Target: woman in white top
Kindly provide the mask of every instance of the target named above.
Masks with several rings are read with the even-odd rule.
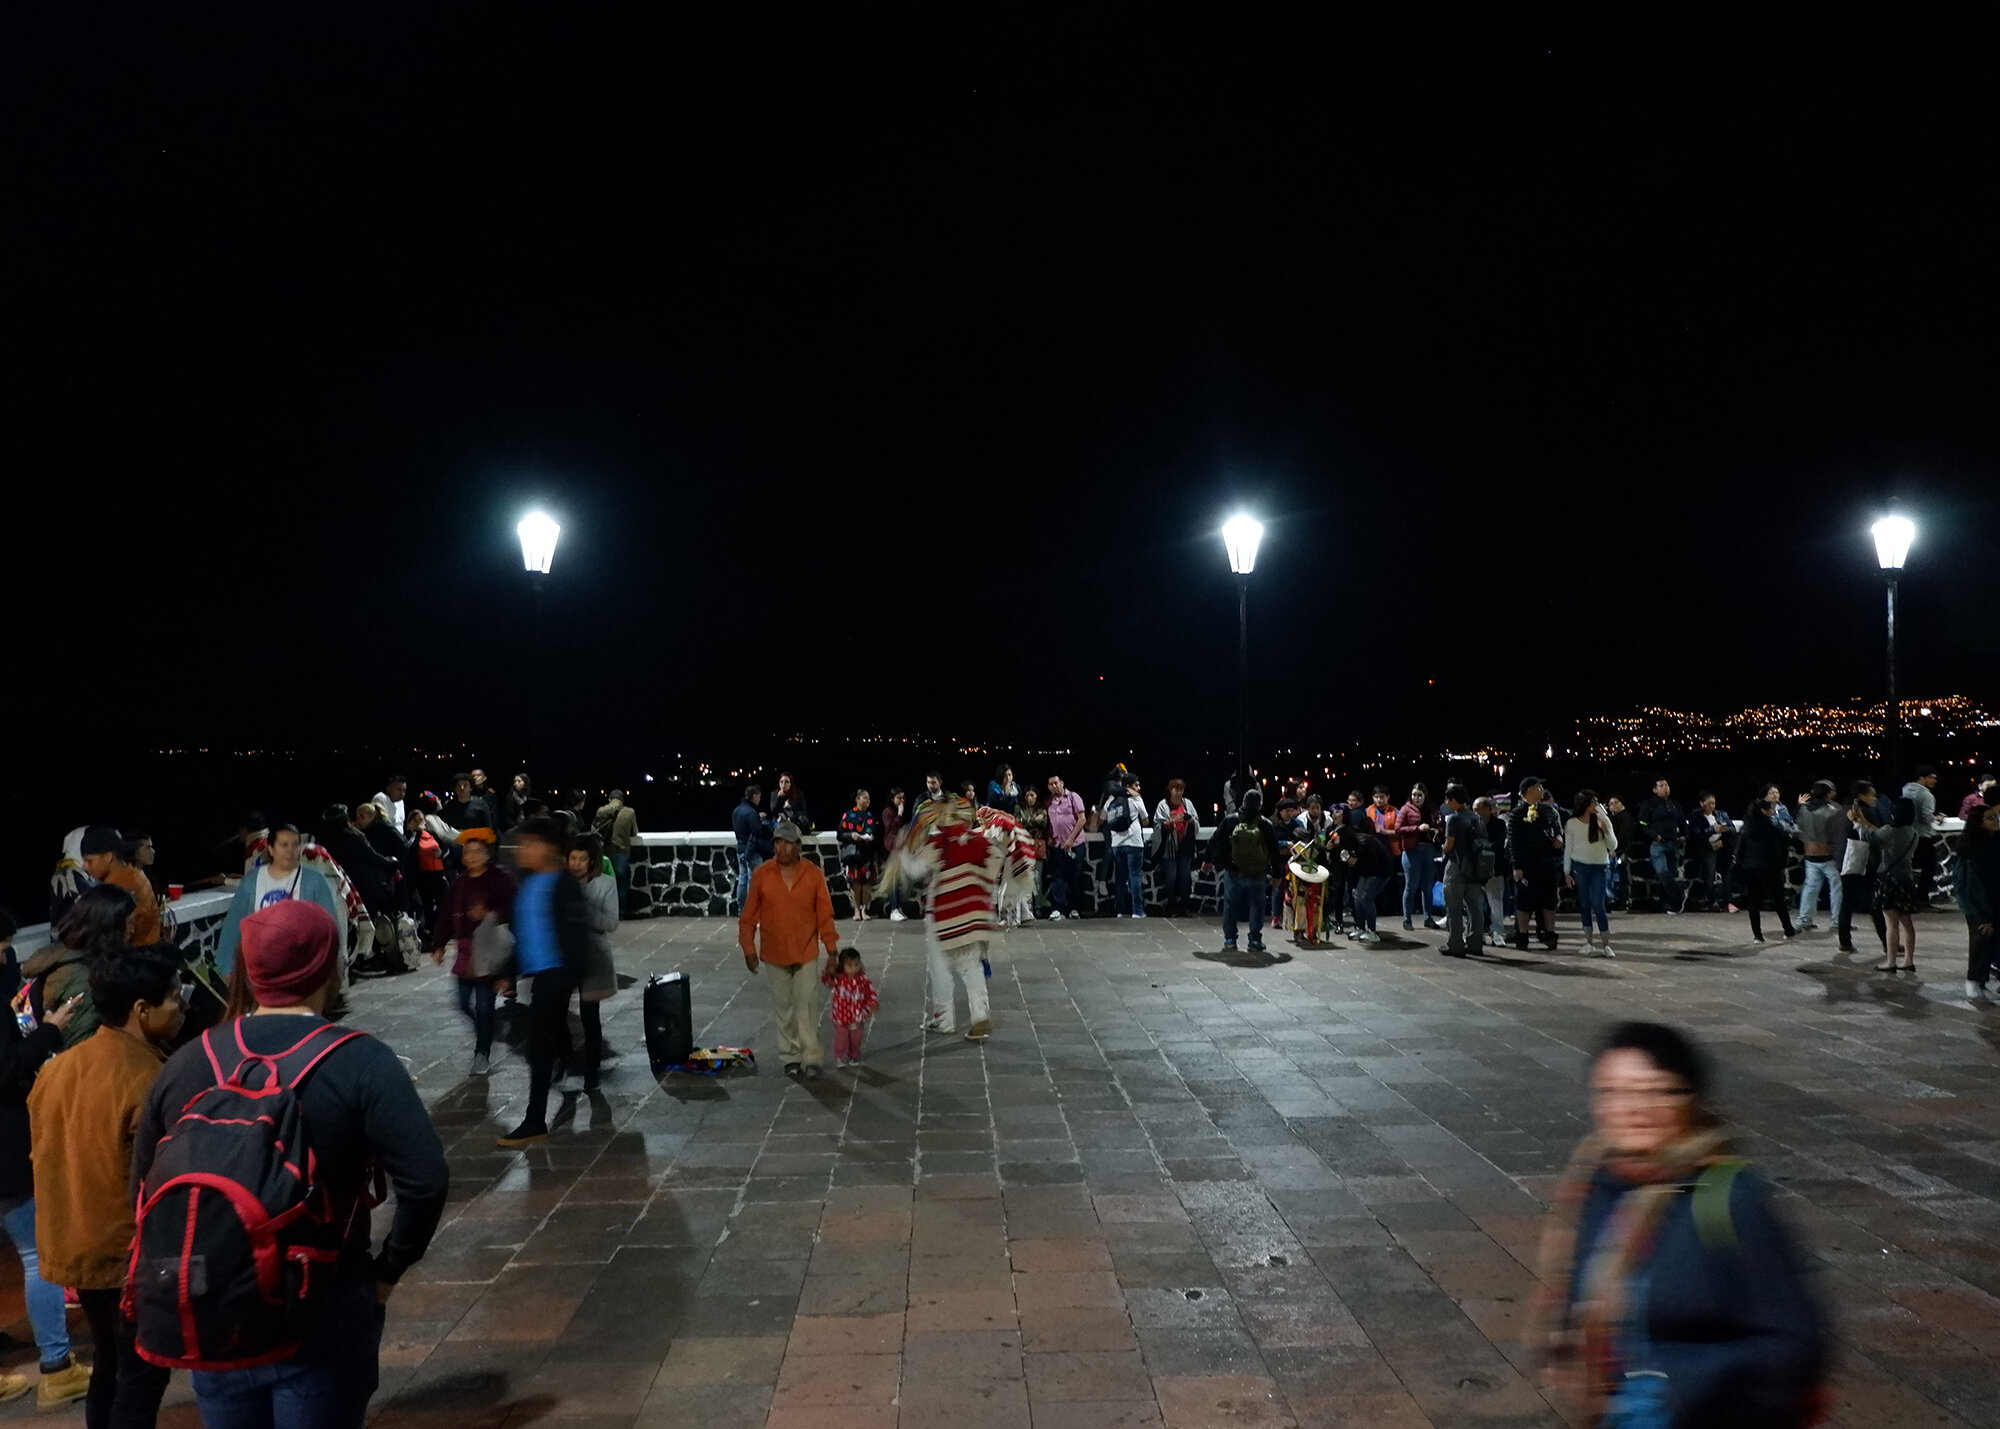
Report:
[[[1589,952],[1606,957],[1614,956],[1610,946],[1606,895],[1607,868],[1618,847],[1615,831],[1593,790],[1584,789],[1575,796],[1575,811],[1565,824],[1563,854],[1565,881],[1574,891]]]

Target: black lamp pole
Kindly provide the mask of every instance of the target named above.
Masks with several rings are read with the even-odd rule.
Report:
[[[1892,787],[1901,774],[1899,745],[1900,737],[1900,704],[1897,691],[1896,621],[1897,571],[1893,568],[1885,571],[1887,586],[1887,668],[1888,672],[1887,749],[1889,782]]]
[[[1247,573],[1239,576],[1239,698],[1238,719],[1239,753],[1238,767],[1241,774],[1247,777],[1250,769],[1248,762],[1248,707],[1249,673],[1247,609],[1249,578]],[[1239,803],[1248,784],[1241,778],[1236,792]]]

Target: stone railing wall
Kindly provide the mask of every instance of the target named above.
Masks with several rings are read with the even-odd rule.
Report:
[[[633,851],[631,869],[633,912],[645,916],[729,916],[738,866],[734,837],[728,832],[643,833]],[[853,907],[836,837],[831,834],[809,835],[803,852],[825,872],[838,918],[852,917]],[[1090,835],[1082,912],[1107,913],[1114,910],[1115,896],[1100,863],[1103,847],[1101,835]],[[1626,861],[1634,886],[1633,906],[1643,908],[1657,901],[1657,881],[1642,852]],[[1194,904],[1200,913],[1220,916],[1220,876],[1203,872],[1197,865],[1193,884]],[[1946,852],[1937,882],[1935,902],[1950,904],[1953,855],[1962,825],[1946,820]],[[1156,870],[1143,873],[1148,909],[1160,906]],[[1787,880],[1794,889],[1801,885],[1803,860],[1795,853]],[[1214,830],[1204,827],[1199,834],[1204,846]]]

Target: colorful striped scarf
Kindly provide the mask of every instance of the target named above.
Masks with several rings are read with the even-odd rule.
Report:
[[[1648,1263],[1667,1209],[1705,1167],[1727,1159],[1727,1134],[1718,1127],[1704,1127],[1654,1155],[1616,1158],[1596,1134],[1582,1141],[1559,1180],[1542,1242],[1532,1324],[1524,1342],[1541,1364],[1575,1379],[1587,1425],[1598,1423],[1626,1370],[1619,1360],[1619,1334],[1628,1310],[1628,1293],[1636,1270]],[[1598,1171],[1608,1166],[1635,1189],[1621,1197],[1582,1268],[1577,1267],[1579,1221]]]

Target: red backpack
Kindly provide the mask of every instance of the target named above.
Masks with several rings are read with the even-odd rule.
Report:
[[[323,1186],[299,1096],[306,1078],[333,1050],[365,1034],[321,1024],[281,1054],[255,1054],[243,1040],[240,1021],[204,1033],[200,1042],[218,1081],[191,1098],[159,1143],[140,1194],[124,1308],[136,1324],[138,1354],[157,1366],[216,1372],[272,1363],[295,1355],[312,1326],[353,1223],[382,1198],[363,1193],[349,1206],[336,1206]],[[238,1061],[226,1074],[217,1036],[234,1039]]]

